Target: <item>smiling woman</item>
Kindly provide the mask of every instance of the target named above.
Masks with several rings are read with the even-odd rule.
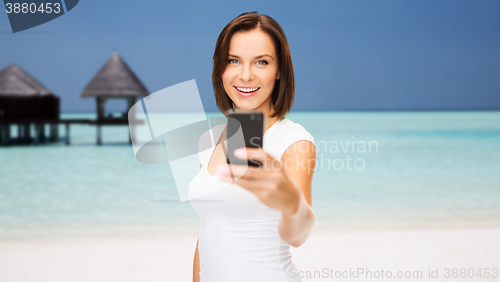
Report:
[[[229,23],[222,31],[217,41],[214,54],[213,83],[218,108],[226,115],[228,110],[258,110],[264,114],[263,148],[243,148],[234,152],[238,158],[258,160],[263,166],[250,169],[244,165],[227,164],[223,146],[227,147],[224,132],[225,124],[215,126],[201,137],[200,141],[210,135],[216,145],[209,150],[199,152],[200,170],[191,183],[188,191],[191,204],[201,218],[200,236],[196,248],[193,267],[193,281],[209,282],[213,281],[222,282],[269,281],[278,282],[303,281],[294,275],[295,266],[291,259],[290,246],[299,247],[306,241],[316,221],[312,206],[311,191],[316,159],[316,148],[313,136],[303,127],[285,117],[293,104],[294,90],[293,68],[287,40],[281,27],[271,17],[255,12],[242,14]],[[284,164],[307,164],[294,166]]]

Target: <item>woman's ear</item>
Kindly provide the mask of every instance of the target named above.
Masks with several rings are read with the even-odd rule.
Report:
[[[276,78],[276,80],[280,79],[280,72],[278,72]]]

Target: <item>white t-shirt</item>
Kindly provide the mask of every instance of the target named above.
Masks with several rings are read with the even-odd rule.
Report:
[[[200,282],[263,282],[267,281],[280,282],[301,282],[300,278],[294,277],[295,271],[290,270],[295,267],[292,261],[289,244],[282,240],[279,235],[278,226],[281,212],[264,204],[256,195],[236,184],[222,181],[208,173],[207,168],[208,162],[226,125],[225,124],[215,126],[207,132],[212,138],[214,146],[210,149],[199,152],[199,160],[202,165],[201,169],[190,184],[188,193],[191,204],[201,218],[201,226],[199,236]],[[283,154],[288,147],[299,140],[307,140],[315,145],[314,138],[303,126],[285,118],[274,123],[266,132],[263,137],[263,149],[280,162]]]

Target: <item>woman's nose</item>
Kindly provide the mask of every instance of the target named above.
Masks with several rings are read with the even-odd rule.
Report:
[[[253,76],[254,76],[251,69],[251,66],[243,66],[241,71],[240,74],[240,79],[244,81],[248,81],[253,80]]]

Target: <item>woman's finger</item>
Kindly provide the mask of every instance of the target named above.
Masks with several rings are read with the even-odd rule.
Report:
[[[261,163],[263,168],[268,170],[272,168],[273,163],[277,161],[276,159],[266,152],[261,148],[251,148],[243,147],[235,150],[234,153],[235,156],[241,159],[244,159],[258,161]]]
[[[231,170],[231,174],[237,179],[243,177],[243,178],[252,179],[265,179],[266,177],[266,171],[261,169],[258,167],[256,167],[248,165],[228,165],[229,169],[221,167],[218,167],[218,171],[219,173],[228,174]]]

